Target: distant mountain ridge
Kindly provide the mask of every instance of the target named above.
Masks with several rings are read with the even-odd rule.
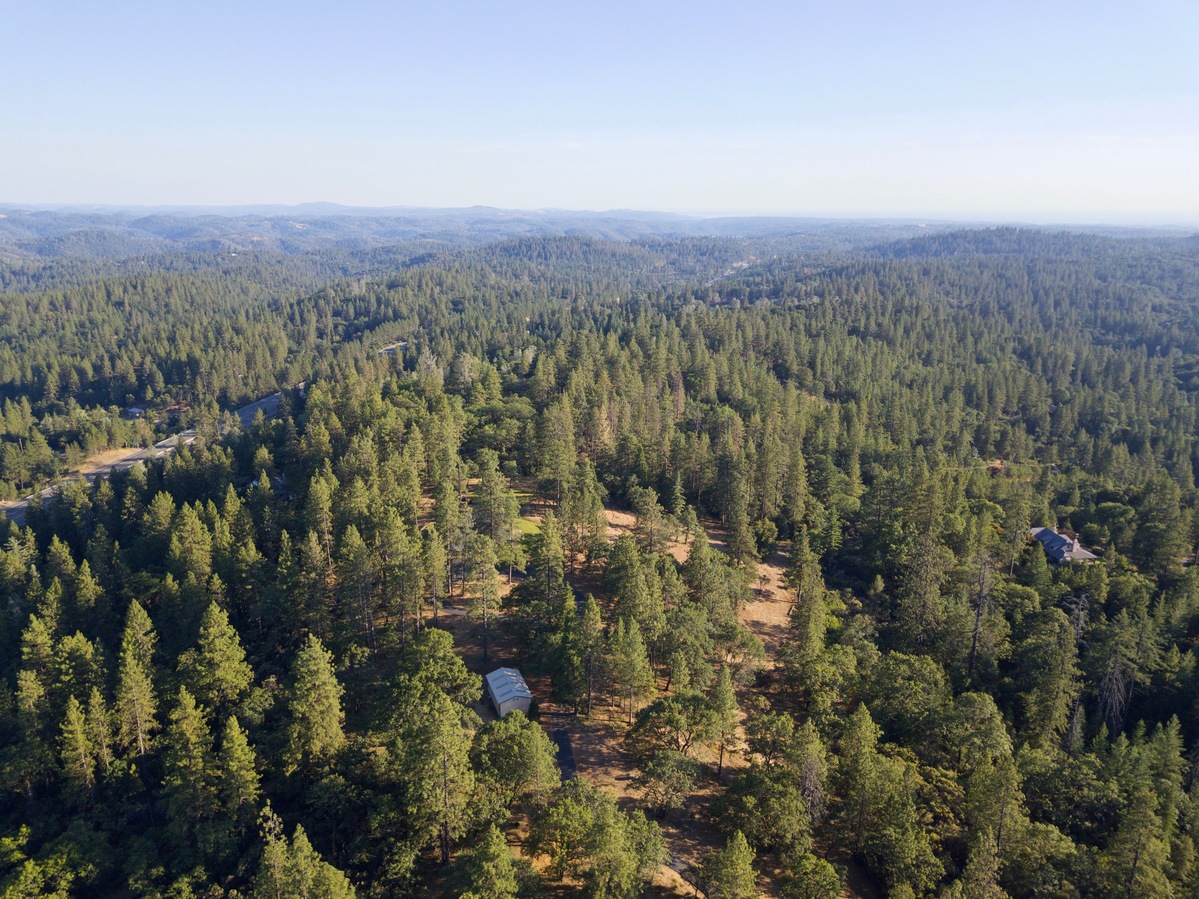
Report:
[[[796,236],[811,249],[841,249],[872,245],[960,226],[948,223],[757,217],[706,217],[624,210],[589,212],[557,210],[508,210],[485,207],[453,209],[339,207],[325,202],[297,206],[114,208],[80,206],[45,209],[0,205],[0,256],[53,259],[68,257],[107,259],[175,252],[214,253],[248,251],[271,251],[291,254],[331,247],[354,251],[416,241],[430,241],[461,247],[520,237],[581,236],[620,241],[660,237],[725,237],[752,238]]]

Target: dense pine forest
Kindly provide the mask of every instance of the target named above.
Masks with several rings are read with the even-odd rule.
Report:
[[[111,447],[146,446],[178,427],[197,426],[196,443],[91,484],[71,479],[17,524],[0,523],[0,895],[7,897],[441,897],[633,896],[782,897],[1199,897],[1199,516],[1195,516],[1199,385],[1199,239],[991,229],[814,241],[779,234],[608,239],[576,234],[339,247],[314,241],[286,252],[149,246],[83,254],[0,256],[0,494],[23,497]],[[522,670],[534,704],[497,719],[481,677],[500,665]],[[1096,554],[1098,561],[1054,564],[1030,529],[1059,529]],[[281,388],[279,413],[241,428],[227,411]]]

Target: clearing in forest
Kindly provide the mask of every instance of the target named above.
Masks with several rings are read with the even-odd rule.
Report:
[[[589,717],[579,716],[553,702],[549,678],[524,674],[538,702],[543,727],[555,742],[567,741],[576,773],[616,796],[619,804],[627,810],[642,798],[632,783],[638,772],[631,756],[623,748],[627,713],[598,696]],[[714,773],[698,783],[687,808],[680,814],[657,820],[672,860],[659,871],[653,885],[656,896],[694,896],[697,892],[688,880],[705,857],[723,844],[724,837],[714,825],[711,803],[719,787]],[[787,631],[790,607],[783,581],[787,556],[780,550],[758,564],[751,599],[740,609],[741,622],[764,642],[768,668],[775,665]],[[439,623],[454,633],[456,646],[470,669],[482,674],[502,665],[520,666],[520,649],[501,626],[493,629],[488,660],[483,660],[478,626],[467,621],[457,599],[449,601]],[[600,573],[579,568],[567,578],[578,594],[593,593],[604,603]],[[609,543],[632,531],[635,521],[633,513],[609,508],[606,512]],[[522,497],[522,530],[537,531],[545,506]],[[725,532],[714,519],[701,522],[714,549],[725,551]],[[734,755],[725,759],[724,782],[748,764],[744,756]],[[686,541],[673,540],[666,549],[679,563],[685,562],[691,549]],[[487,719],[495,715],[485,701],[477,710]],[[698,760],[714,763],[704,749],[697,752]],[[513,837],[522,838],[527,825],[523,822]],[[764,883],[768,895],[775,884]],[[505,582],[504,594],[511,589]]]

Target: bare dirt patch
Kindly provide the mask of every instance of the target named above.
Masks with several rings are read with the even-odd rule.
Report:
[[[126,461],[143,457],[145,450],[141,448],[117,448],[94,454],[69,474],[86,476],[100,472]]]
[[[634,530],[635,517],[632,513],[614,509],[606,508],[605,515],[608,525],[607,535],[609,542],[614,542],[621,536]]]
[[[784,581],[788,560],[782,549],[776,549],[774,553],[758,563],[751,585],[754,599],[744,605],[740,613],[740,621],[762,641],[767,655],[767,668],[774,667],[788,635],[791,607],[792,603]],[[727,553],[726,530],[716,520],[705,520],[703,524],[711,546],[715,549]]]
[[[768,667],[775,666],[788,635],[792,603],[782,579],[786,568],[786,558],[781,551],[776,551],[773,555],[759,563],[757,579],[754,584],[754,599],[743,606],[740,615],[741,622],[761,640],[766,650]]]
[[[627,724],[627,711],[596,697],[591,717],[577,716],[551,702],[542,706],[542,723],[551,733],[555,730],[566,731],[571,745],[577,774],[614,796],[621,807],[628,810],[638,806],[641,795],[631,784],[638,771],[632,758],[624,749],[623,737]],[[686,877],[720,841],[712,822],[710,803],[714,791],[712,783],[701,783],[697,792],[691,796],[685,811],[677,818],[655,819],[661,828],[665,845],[670,855],[670,862],[659,869],[652,883],[652,896],[693,896],[697,893]]]

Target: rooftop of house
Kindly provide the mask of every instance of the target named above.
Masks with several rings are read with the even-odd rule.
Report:
[[[1040,527],[1030,529],[1031,536],[1041,542],[1048,556],[1056,562],[1094,561],[1099,557],[1081,546],[1073,532],[1060,532],[1055,529]]]
[[[502,667],[486,675],[488,689],[497,704],[501,704],[513,698],[519,697],[532,698],[532,694],[521,674],[517,669]]]

